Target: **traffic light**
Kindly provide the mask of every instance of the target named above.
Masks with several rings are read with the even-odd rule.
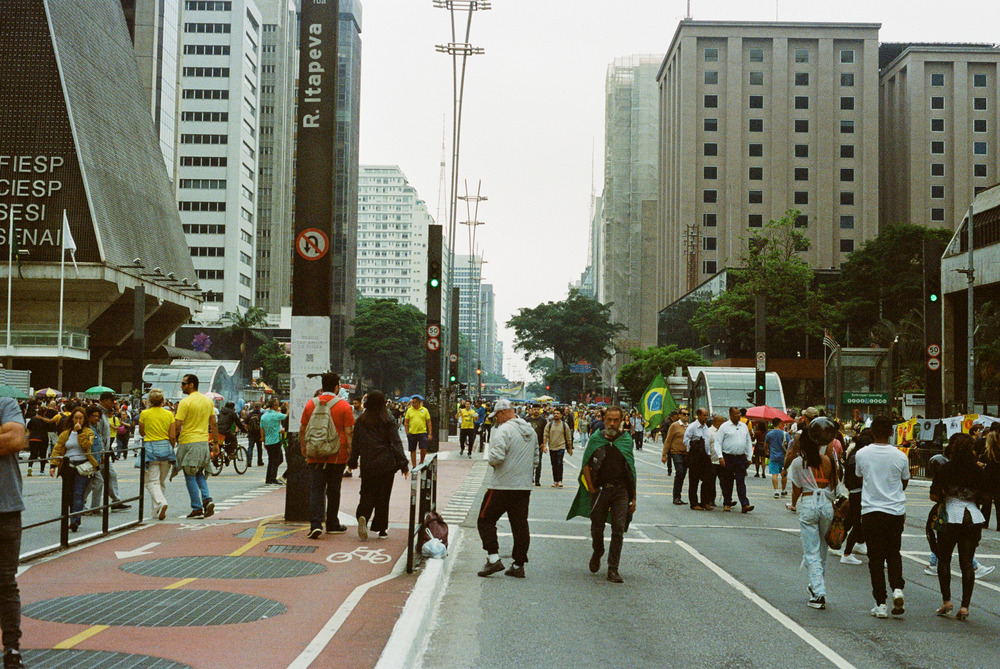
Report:
[[[746,395],[747,403],[753,405],[754,405],[755,391],[749,391]]]
[[[456,382],[457,378],[458,377],[454,374],[456,373],[451,373],[449,377],[449,383],[453,384],[454,383]]]
[[[482,370],[479,368],[477,368],[476,372],[477,376],[480,376],[482,374]]]
[[[758,370],[756,373],[756,379],[754,396],[754,400],[752,403],[756,406],[761,406],[766,404],[766,391],[765,378],[766,372]]]
[[[550,390],[550,386],[548,385],[547,384],[545,388],[547,392],[548,391]]]
[[[438,288],[441,283],[441,262],[436,259],[430,259],[428,267],[428,285],[432,288]]]

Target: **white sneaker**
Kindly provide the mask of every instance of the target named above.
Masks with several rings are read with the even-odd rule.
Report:
[[[852,554],[848,554],[841,557],[840,562],[844,564],[858,565],[863,564],[863,561],[856,557]]]
[[[775,499],[779,499],[780,497],[780,493],[777,491],[774,492],[774,497]]]
[[[924,573],[928,575],[935,576],[937,575],[937,569],[935,566],[927,565],[924,569]]]
[[[872,608],[870,614],[874,617],[883,619],[888,618],[887,608],[886,604],[880,604],[882,605],[877,605]]]
[[[852,552],[861,555],[867,555],[867,547],[865,543],[856,544]]]
[[[891,611],[892,615],[901,615],[905,613],[905,603],[903,590],[898,588],[893,590],[893,607]]]
[[[987,576],[995,570],[995,566],[988,566],[980,564],[980,565],[975,571],[975,578],[978,579]]]

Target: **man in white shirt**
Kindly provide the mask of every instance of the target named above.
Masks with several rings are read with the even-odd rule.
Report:
[[[683,441],[687,453],[686,457],[689,476],[689,502],[692,510],[711,510],[715,495],[714,482],[715,478],[710,455],[710,451],[712,443],[711,424],[708,419],[708,411],[704,408],[698,408],[695,415],[696,420],[692,421],[685,431]],[[699,482],[701,486],[700,501],[698,490]]]
[[[892,421],[888,416],[880,415],[873,419],[871,429],[875,442],[858,451],[855,456],[855,470],[862,482],[861,505],[861,519],[868,546],[869,568],[872,590],[877,605],[871,610],[871,615],[878,618],[887,618],[886,567],[888,571],[889,586],[893,589],[893,616],[905,613],[903,588],[905,583],[902,572],[901,541],[905,517],[905,490],[910,476],[908,459],[899,449],[889,444],[893,431]]]
[[[752,454],[752,441],[747,425],[740,420],[741,416],[739,409],[735,407],[729,407],[729,419],[718,428],[716,439],[722,454],[720,477],[724,505],[723,510],[729,512],[733,505],[732,495],[734,481],[736,485],[737,495],[741,505],[742,514],[749,513],[754,507],[749,502],[746,492],[745,476]]]

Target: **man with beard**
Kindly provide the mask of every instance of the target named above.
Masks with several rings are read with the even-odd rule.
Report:
[[[636,507],[636,473],[631,439],[628,433],[621,430],[624,418],[622,409],[616,405],[606,408],[604,420],[605,428],[591,435],[584,454],[580,478],[580,487],[566,520],[578,515],[590,517],[593,553],[588,566],[593,574],[599,571],[604,549],[604,532],[606,524],[610,519],[612,533],[608,556],[607,580],[614,583],[624,582],[618,571],[624,535]]]

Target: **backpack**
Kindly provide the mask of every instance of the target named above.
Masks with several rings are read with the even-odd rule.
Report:
[[[340,449],[340,441],[339,436],[331,416],[330,409],[342,400],[335,396],[329,403],[317,402],[318,397],[314,399],[314,410],[306,426],[304,440],[307,458],[326,458],[336,455]]]
[[[247,425],[247,432],[249,440],[254,442],[259,441],[261,437],[260,432],[260,414],[254,413],[248,418]]]

